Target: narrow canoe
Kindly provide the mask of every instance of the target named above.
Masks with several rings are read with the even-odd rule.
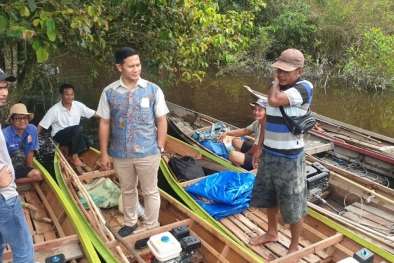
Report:
[[[34,158],[34,166],[43,174],[43,180],[28,184],[18,185],[17,189],[23,202],[29,205],[24,207],[24,213],[32,234],[34,244],[35,256],[35,262],[43,262],[48,257],[63,253],[68,263],[69,261],[81,263],[86,262],[101,262],[83,226],[76,219],[76,215],[71,205],[66,199],[62,192],[52,177],[44,167]],[[3,262],[12,262],[12,253],[8,246],[3,255]]]
[[[330,139],[319,134],[307,133],[304,137],[306,157],[308,161],[313,162],[318,161],[329,169],[347,178],[355,181],[363,186],[374,190],[385,197],[393,199],[394,195],[394,190],[388,188],[393,173],[394,167],[391,162],[381,158],[377,153],[366,149],[362,149],[338,139]],[[201,132],[209,130],[213,124],[221,121],[212,117],[180,106],[167,101],[170,112],[167,116],[171,133],[192,145],[203,149],[225,162],[231,161],[219,156],[203,146],[191,136],[196,132]],[[235,129],[239,128],[227,123],[224,123],[227,128]],[[250,136],[246,138],[251,142],[255,139]]]
[[[368,189],[356,185],[352,182],[341,176],[331,172],[330,181],[327,187],[319,186],[308,188],[308,194],[312,197],[316,194],[326,199],[327,205],[321,203],[317,205],[308,201],[308,214],[304,219],[304,224],[300,240],[300,251],[291,256],[303,258],[301,262],[336,262],[350,256],[364,246],[375,253],[375,259],[393,261],[394,255],[393,235],[389,234],[393,216],[393,204],[386,200],[386,207],[377,208],[372,205],[374,197],[369,204],[363,202],[369,195]],[[222,163],[216,158],[202,149],[191,146],[168,135],[165,146],[166,154],[162,156],[161,171],[173,189],[179,196],[193,211],[215,227],[258,255],[264,260],[269,261],[276,259],[280,262],[288,262],[287,257],[279,258],[284,255],[289,244],[289,230],[287,225],[280,224],[280,241],[262,246],[249,246],[248,241],[256,233],[264,233],[267,229],[267,219],[264,209],[251,208],[239,214],[233,215],[217,221],[210,216],[185,190],[186,187],[201,180],[201,178],[185,182],[179,182],[168,165],[168,157],[176,153],[185,156],[191,156],[198,160],[202,167],[211,173],[216,171],[229,170],[228,163]],[[310,254],[310,248],[322,244],[328,245],[321,252]],[[328,240],[332,239],[337,235],[341,235],[341,241],[332,243]],[[341,211],[340,216],[330,211]],[[374,228],[375,230],[368,232],[368,228]],[[344,243],[347,249],[341,250]],[[346,208],[342,203],[346,200]],[[351,192],[356,195],[348,196]],[[363,217],[358,218],[359,212]],[[231,170],[238,170],[234,166]],[[358,220],[359,224],[354,222]]]
[[[121,227],[124,221],[123,216],[116,207],[105,209],[101,207],[98,211],[93,202],[91,205],[91,209],[87,211],[83,207],[78,196],[77,191],[81,189],[80,183],[89,181],[95,178],[105,177],[117,182],[114,170],[104,171],[100,169],[99,165],[100,153],[91,149],[79,155],[83,159],[88,167],[92,168],[92,172],[86,172],[77,176],[76,173],[58,151],[56,154],[55,167],[58,180],[61,184],[62,189],[73,202],[75,208],[79,214],[79,219],[88,229],[92,235],[92,241],[98,252],[103,258],[105,262],[146,262],[150,256],[151,252],[149,248],[137,249],[134,247],[136,241],[169,231],[174,228],[183,225],[187,226],[190,230],[191,234],[198,236],[201,242],[201,247],[194,253],[203,257],[204,262],[262,262],[257,256],[249,251],[220,232],[166,193],[160,190],[161,202],[159,217],[160,227],[149,229],[144,229],[139,221],[140,227],[131,235],[124,238],[114,238],[114,234],[111,230],[118,231]],[[143,204],[143,197],[140,203]]]
[[[377,153],[388,158],[394,159],[394,138],[383,135],[370,131],[327,117],[313,112],[314,116],[316,119],[319,126],[324,129],[324,133],[316,130],[312,130],[311,132],[324,136],[331,139],[341,139],[338,141],[342,141],[360,148],[364,148]],[[267,99],[267,95],[260,92],[254,90],[247,86],[243,86],[255,101],[259,98]]]

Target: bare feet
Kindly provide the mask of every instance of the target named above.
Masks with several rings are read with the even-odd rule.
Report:
[[[254,246],[259,245],[270,242],[274,242],[278,241],[278,236],[276,235],[271,235],[267,233],[264,233],[266,234],[256,236],[250,239],[249,244]]]
[[[73,154],[70,160],[71,163],[76,166],[82,166],[80,167],[87,165],[85,164],[79,159],[78,154]]]

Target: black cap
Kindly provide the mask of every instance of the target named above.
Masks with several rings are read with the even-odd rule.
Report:
[[[0,69],[0,81],[6,80],[10,82],[15,82],[16,80],[17,79],[13,76],[8,75],[4,73],[5,72]]]

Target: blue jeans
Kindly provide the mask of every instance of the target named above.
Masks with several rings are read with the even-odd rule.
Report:
[[[0,262],[2,262],[2,258],[5,247],[5,241],[9,244],[13,253],[13,263],[34,263],[34,250],[32,237],[25,217],[23,211],[19,195],[7,200],[0,194]]]

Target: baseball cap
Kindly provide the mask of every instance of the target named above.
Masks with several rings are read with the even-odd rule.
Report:
[[[8,75],[4,73],[4,71],[0,69],[0,81],[6,80],[10,82],[15,82],[16,80],[17,79],[13,76]]]
[[[276,62],[271,65],[271,67],[278,68],[284,71],[293,71],[297,69],[298,68],[303,68],[304,66],[304,57],[301,51],[297,50],[298,49],[290,48],[292,49],[287,49],[282,52],[279,58]]]

